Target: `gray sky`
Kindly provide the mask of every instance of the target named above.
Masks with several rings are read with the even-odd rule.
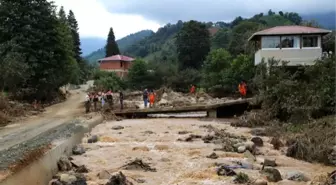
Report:
[[[131,14],[140,15],[147,19],[163,24],[170,22],[170,23],[174,23],[179,20],[189,20],[193,19],[201,21],[215,21],[220,20],[229,21],[238,16],[248,17],[260,12],[266,12],[270,9],[276,12],[280,10],[285,11],[293,11],[302,14],[315,13],[331,11],[335,11],[335,0],[98,0],[108,7],[106,9],[112,13]]]
[[[249,17],[257,13],[263,12],[265,13],[270,9],[276,12],[280,10],[285,11],[294,11],[303,14],[320,12],[335,11],[335,0],[49,0],[54,2],[59,7],[63,5],[66,11],[71,9],[74,13],[79,24],[79,32],[82,37],[97,37],[106,39],[110,27],[113,27],[116,38],[118,39],[141,30],[148,29],[155,31],[160,27],[168,23],[175,23],[179,20],[187,21],[192,19],[200,21],[216,21],[220,20],[227,21],[231,21],[238,16]]]

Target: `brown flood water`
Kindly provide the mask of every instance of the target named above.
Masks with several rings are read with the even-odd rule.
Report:
[[[215,162],[220,163],[231,164],[235,161],[247,161],[242,154],[219,151],[215,151],[219,158],[215,159],[209,159],[206,156],[212,153],[215,148],[219,148],[219,146],[211,143],[204,143],[200,138],[192,142],[176,141],[180,138],[186,138],[189,134],[181,135],[177,133],[180,131],[190,131],[192,134],[205,135],[209,134],[205,128],[200,128],[201,125],[212,125],[218,128],[222,128],[233,134],[246,136],[249,140],[252,136],[249,132],[249,128],[237,128],[231,127],[229,122],[233,120],[225,120],[203,121],[199,119],[185,118],[187,119],[176,119],[161,118],[157,119],[139,119],[107,122],[96,126],[90,134],[99,136],[99,142],[91,144],[87,144],[87,138],[83,138],[83,146],[87,149],[86,153],[80,156],[73,156],[75,164],[85,164],[90,171],[87,175],[88,185],[97,185],[105,183],[108,180],[100,179],[96,176],[100,172],[106,170],[111,173],[121,171],[128,177],[132,179],[141,179],[146,181],[141,184],[152,185],[214,185],[233,184],[233,177],[219,177],[216,173],[216,169]],[[319,175],[331,172],[333,168],[324,166],[317,164],[312,164],[286,157],[282,151],[273,150],[269,143],[270,139],[266,137],[262,137],[264,141],[264,145],[261,150],[264,155],[257,156],[257,161],[253,165],[256,170],[248,169],[237,169],[236,172],[243,172],[247,174],[253,179],[261,179],[263,178],[257,169],[261,167],[260,163],[266,157],[276,159],[278,166],[276,167],[280,172],[284,180],[288,172],[293,171],[299,171],[304,173],[308,177],[312,179]],[[120,170],[119,168],[129,162],[137,158],[142,159],[143,162],[149,163],[151,167],[156,168],[157,172],[146,172],[138,170]],[[285,180],[273,184],[307,184],[307,182],[297,182]],[[125,129],[117,130],[113,130],[112,126],[123,126]]]

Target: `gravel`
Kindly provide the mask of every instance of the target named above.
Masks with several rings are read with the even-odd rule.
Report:
[[[17,163],[18,162],[23,161],[25,155],[26,155],[35,150],[46,146],[50,144],[55,140],[70,138],[73,133],[82,129],[84,128],[80,125],[75,125],[81,122],[80,120],[73,120],[68,123],[66,123],[49,130],[48,131],[36,136],[33,138],[16,145],[5,150],[0,151],[0,170],[3,170],[8,169],[9,166]]]

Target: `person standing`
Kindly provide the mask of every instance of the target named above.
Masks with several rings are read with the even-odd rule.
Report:
[[[113,104],[113,100],[112,91],[110,90],[106,93],[106,97],[109,105],[112,110]]]
[[[85,105],[86,113],[89,113],[90,111],[91,100],[90,97],[90,93],[87,93],[85,97]]]
[[[105,95],[104,90],[101,94],[100,98],[102,110],[104,108],[105,102]]]
[[[147,108],[148,100],[148,92],[146,88],[143,93],[143,95],[144,107]]]
[[[194,94],[196,89],[197,88],[193,85],[191,85],[190,92],[192,94]]]
[[[97,93],[95,93],[93,99],[94,106],[94,110],[97,111],[97,104],[99,100],[99,97]]]
[[[242,98],[246,98],[247,89],[247,85],[246,85],[245,81],[241,81],[241,82],[238,87],[238,89]]]
[[[155,98],[155,94],[153,90],[152,89],[149,95],[149,100],[150,104],[149,105],[151,109],[154,105]]]
[[[123,110],[123,104],[124,96],[122,91],[119,92],[120,105],[120,109]]]

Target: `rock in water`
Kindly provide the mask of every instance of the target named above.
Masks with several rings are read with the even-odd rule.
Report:
[[[256,161],[256,157],[248,150],[247,149],[244,153],[244,157],[246,157],[247,158],[249,162],[254,163],[252,162]]]
[[[91,136],[88,140],[88,143],[96,143],[98,140],[98,136],[97,135],[93,135],[95,136]]]
[[[100,172],[97,174],[97,175],[99,179],[108,179],[112,176],[111,175],[108,171],[104,170]]]
[[[207,158],[213,159],[217,159],[218,157],[218,155],[217,154],[213,152],[213,153],[207,156]]]
[[[85,165],[80,165],[82,166],[78,166],[78,168],[74,171],[77,173],[88,173],[89,171],[86,167]]]
[[[64,157],[64,156],[60,158],[57,164],[58,166],[59,171],[70,171],[72,169],[72,165],[70,160],[66,157]]]
[[[269,166],[273,167],[277,166],[275,159],[269,159],[265,158],[263,164],[265,166]]]
[[[60,177],[60,181],[65,184],[70,184],[74,183],[77,179],[76,176],[68,174],[61,174]]]
[[[293,172],[288,172],[287,177],[288,180],[297,181],[302,181],[306,182],[311,180],[307,177],[301,172],[295,171],[291,171]]]
[[[122,126],[113,126],[112,129],[115,130],[120,130],[125,128]]]
[[[239,154],[240,153],[244,153],[246,151],[246,147],[244,146],[239,146],[237,150]]]
[[[73,147],[72,151],[73,155],[81,155],[85,153],[85,150],[83,146],[77,145]]]
[[[265,168],[261,171],[263,175],[264,174],[265,175],[268,181],[273,182],[277,182],[282,180],[281,174],[280,173],[277,169],[268,167]]]
[[[267,185],[268,184],[267,181],[259,179],[257,180],[252,184],[255,185]]]
[[[133,183],[128,180],[127,179],[125,175],[121,172],[118,173],[112,176],[109,180],[105,185],[133,185]]]
[[[220,166],[217,170],[217,175],[220,176],[233,176],[237,175],[236,172],[233,171],[233,170],[226,166]]]
[[[253,137],[251,140],[255,145],[259,147],[263,146],[263,140],[259,137]]]

